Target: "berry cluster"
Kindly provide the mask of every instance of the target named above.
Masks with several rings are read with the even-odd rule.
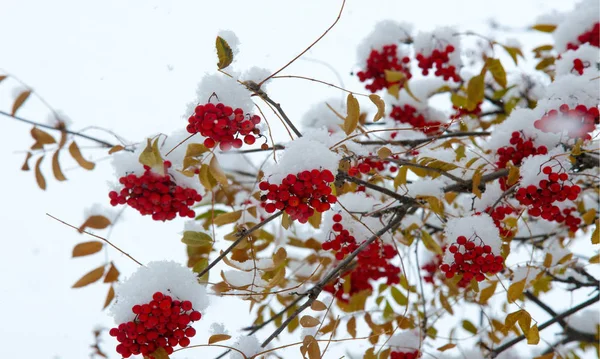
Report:
[[[577,50],[581,44],[588,43],[592,46],[600,47],[600,22],[596,22],[591,29],[580,35],[579,35],[577,39],[579,43],[568,43],[567,48],[569,50]]]
[[[572,201],[576,200],[582,189],[576,184],[571,186],[565,183],[569,180],[569,175],[564,172],[554,172],[551,166],[546,166],[541,170],[549,178],[540,181],[538,186],[532,185],[518,189],[515,198],[523,205],[528,206],[528,214],[534,217],[541,217],[548,221],[555,221],[561,223],[566,220],[559,207],[552,204],[555,202],[563,202],[568,199]]]
[[[505,146],[498,149],[497,152],[498,159],[496,163],[499,168],[506,168],[508,162],[511,161],[514,166],[520,166],[524,158],[525,158],[531,155],[542,155],[547,154],[548,149],[544,146],[535,147],[532,140],[533,139],[525,138],[520,131],[514,131],[511,136],[510,142],[510,146]]]
[[[595,125],[599,123],[600,117],[600,113],[597,107],[592,107],[588,108],[583,105],[578,105],[572,110],[568,105],[564,104],[559,107],[559,111],[552,110],[547,113],[540,119],[534,122],[534,127],[544,132],[560,133],[566,130],[569,137],[574,138],[581,138],[585,140],[591,140],[591,134],[595,129]]]
[[[434,73],[435,76],[441,77],[445,80],[451,79],[455,82],[459,82],[460,78],[456,71],[456,67],[452,65],[449,65],[449,54],[455,51],[454,45],[448,45],[441,51],[437,49],[433,50],[430,56],[425,56],[419,52],[416,56],[418,63],[418,67],[422,69],[422,73],[425,77],[429,74],[429,70],[433,68],[435,64],[436,69]]]
[[[202,196],[194,189],[181,187],[174,182],[168,174],[168,170],[171,166],[170,161],[164,161],[164,171],[165,175],[160,175],[152,171],[149,166],[144,166],[145,173],[139,177],[134,174],[125,175],[118,180],[125,187],[119,191],[111,191],[109,195],[111,206],[116,206],[120,204],[126,204],[140,212],[143,215],[152,215],[152,219],[158,221],[172,220],[179,214],[180,217],[184,217],[195,218],[195,212],[189,207],[202,200]]]
[[[573,60],[573,66],[572,70],[576,71],[579,75],[583,75],[584,71],[585,68],[590,66],[585,66],[585,65],[581,59],[576,58],[576,59]]]
[[[433,285],[436,272],[437,272],[442,261],[442,259],[441,255],[437,254],[434,258],[433,256],[432,259],[421,267],[421,268],[425,273],[423,276],[423,280],[427,283],[432,283]]]
[[[337,201],[336,196],[332,194],[332,190],[329,184],[336,179],[329,170],[324,170],[312,169],[314,170],[301,172],[296,175],[290,174],[285,177],[280,185],[272,184],[265,180],[259,184],[259,190],[268,192],[261,196],[261,205],[267,213],[272,213],[278,210],[285,210],[292,220],[297,220],[301,223],[306,223],[315,211],[322,212],[329,210],[331,205]]]
[[[426,121],[424,115],[419,113],[416,108],[410,105],[406,104],[402,106],[393,106],[392,112],[390,113],[390,117],[396,121],[400,123],[410,124],[414,129],[422,132],[428,135],[436,135],[444,131],[440,122],[432,121]]]
[[[382,245],[379,241],[375,241],[364,250],[357,255],[356,267],[343,274],[343,277],[350,281],[350,287],[348,291],[336,290],[336,285],[333,283],[324,287],[324,290],[335,295],[336,298],[347,303],[352,295],[365,290],[373,290],[370,280],[378,280],[385,277],[387,285],[399,284],[399,278],[400,268],[390,263],[390,260],[396,256],[396,252],[393,246],[389,244]]]
[[[474,116],[476,117],[482,112],[481,107],[482,102],[479,102],[475,107],[474,109],[470,110],[464,107],[458,107],[453,105],[452,107],[455,112],[450,117],[451,120],[455,120],[460,119],[463,117],[468,116],[472,117]]]
[[[342,260],[347,254],[351,253],[358,248],[358,244],[356,242],[356,238],[350,234],[348,230],[344,228],[341,222],[342,220],[342,214],[336,213],[332,218],[335,223],[332,227],[332,231],[336,233],[334,239],[326,241],[322,245],[322,249],[327,251],[332,250],[336,252],[335,256],[337,260]]]
[[[256,126],[261,122],[261,118],[256,115],[245,117],[242,109],[238,108],[234,109],[221,103],[216,104],[209,103],[196,106],[194,113],[188,120],[187,131],[192,134],[199,133],[206,138],[203,144],[208,148],[213,148],[218,143],[221,150],[225,151],[233,148],[241,148],[244,143],[251,145],[255,143],[256,139],[255,135],[260,135],[260,131]],[[244,136],[243,141],[237,136]]]
[[[109,334],[117,339],[119,343],[115,350],[124,358],[140,354],[148,357],[159,348],[163,348],[168,354],[172,354],[174,346],[187,347],[190,343],[190,338],[196,335],[196,330],[189,325],[201,319],[201,313],[193,310],[191,301],[173,300],[171,297],[160,292],[155,292],[150,303],[139,305],[133,305],[132,312],[137,315],[134,320],[126,323],[122,323],[118,327],[110,329]]]
[[[360,174],[366,174],[370,173],[372,169],[382,173],[391,162],[384,160],[377,160],[369,157],[365,157],[360,160],[356,165],[349,168],[347,173],[351,176],[360,176]],[[392,173],[396,172],[399,169],[395,166],[389,166],[388,170]]]
[[[489,214],[492,218],[495,224],[498,229],[501,236],[502,237],[506,238],[514,236],[515,233],[510,229],[505,227],[502,222],[507,216],[512,214],[516,214],[518,212],[512,207],[507,205],[501,206],[501,205],[493,208],[489,207],[484,211]]]
[[[391,352],[390,355],[390,359],[418,359],[421,355],[420,351],[416,350],[412,352]]]
[[[568,227],[571,232],[576,232],[581,224],[582,220],[581,218],[576,217],[571,214],[577,213],[577,209],[574,207],[569,208],[564,208],[561,213],[558,213],[553,220],[559,223],[564,223],[564,225]]]
[[[466,286],[473,278],[479,282],[485,279],[485,273],[492,274],[496,274],[502,270],[504,260],[502,256],[493,254],[490,246],[484,244],[480,237],[475,234],[474,239],[479,239],[479,245],[472,240],[462,236],[457,237],[456,242],[448,247],[447,251],[453,254],[454,263],[450,264],[444,263],[440,266],[441,271],[445,273],[446,278],[452,278],[456,275],[463,275],[458,285]]]
[[[385,74],[385,70],[397,71],[405,73],[407,79],[411,78],[411,74],[408,66],[410,59],[404,56],[400,62],[397,56],[397,45],[393,44],[384,46],[380,53],[376,50],[372,50],[367,60],[367,66],[366,70],[356,73],[361,83],[373,78],[371,83],[364,86],[373,93],[384,88],[388,88],[398,82],[391,83],[386,80]]]

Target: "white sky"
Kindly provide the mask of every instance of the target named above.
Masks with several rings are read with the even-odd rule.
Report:
[[[232,29],[243,42],[237,68],[241,70],[256,65],[274,70],[293,57],[330,25],[339,10],[339,1],[150,1],[1,0],[0,5],[0,68],[17,76],[36,90],[55,108],[63,111],[74,120],[74,129],[95,125],[113,130],[129,140],[140,140],[149,133],[170,132],[186,123],[181,117],[187,103],[194,98],[195,86],[203,74],[215,71],[214,38],[219,29]],[[112,173],[108,162],[101,162],[91,174],[76,168],[66,171],[69,182],[59,183],[52,178],[48,159],[45,168],[48,190],[44,193],[37,188],[32,173],[19,172],[26,149],[32,144],[27,125],[2,117],[0,121],[3,137],[0,148],[3,167],[1,183],[4,190],[0,219],[3,231],[1,260],[0,333],[3,357],[24,358],[87,358],[92,340],[91,329],[97,325],[111,326],[112,322],[101,310],[108,286],[98,284],[75,290],[69,288],[81,275],[103,263],[104,255],[70,260],[72,246],[88,239],[45,216],[46,211],[76,225],[83,221],[83,209],[96,202],[107,203],[106,183]],[[522,27],[531,23],[537,15],[556,9],[569,9],[574,3],[562,0],[458,1],[369,1],[349,0],[339,25],[306,56],[324,61],[335,67],[349,88],[363,90],[349,74],[355,67],[355,47],[378,20],[389,18],[413,23],[417,29],[428,30],[441,25],[455,25],[489,34],[485,21],[490,18],[510,27]],[[186,256],[178,244],[181,222],[155,223],[128,211],[125,224],[118,226],[110,238],[142,262],[159,259],[183,260]],[[298,119],[310,104],[340,93],[314,83],[283,79],[268,86],[272,98],[280,102],[292,119]],[[202,334],[210,322],[223,321],[231,331],[250,324],[251,320],[239,302],[217,299],[196,329]],[[336,76],[323,65],[300,60],[285,73],[306,75],[336,83]],[[19,115],[42,122],[48,112],[34,99],[27,103]],[[13,82],[0,83],[0,108],[10,110]],[[117,258],[118,267],[128,273],[136,266],[111,251],[110,258]],[[188,352],[189,357],[211,357],[207,348]],[[529,35],[520,38],[525,44],[545,37]],[[566,302],[554,304],[557,311],[570,305]],[[195,341],[205,343],[208,336],[205,332]],[[89,151],[96,158],[104,157],[103,152]],[[116,358],[110,346],[106,351]],[[328,357],[339,357],[334,350]]]

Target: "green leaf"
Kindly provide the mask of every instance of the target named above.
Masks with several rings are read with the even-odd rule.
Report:
[[[202,232],[189,231],[185,231],[181,240],[184,243],[191,247],[199,247],[212,246],[213,242],[212,238],[207,234]]]
[[[405,306],[408,304],[408,300],[406,296],[398,289],[392,285],[391,290],[391,294],[396,303],[397,303],[401,306]]]
[[[477,329],[474,324],[467,320],[463,320],[462,323],[462,327],[467,331],[473,334],[477,334]]]
[[[217,35],[216,42],[216,47],[218,59],[219,60],[217,64],[218,69],[223,69],[227,67],[232,63],[233,59],[233,52],[227,41]]]
[[[485,65],[492,75],[494,79],[498,84],[504,88],[507,86],[507,82],[506,73],[502,64],[499,59],[487,58]]]
[[[467,98],[468,100],[466,108],[470,111],[474,110],[477,106],[483,100],[484,96],[484,90],[485,86],[484,81],[484,74],[480,74],[471,78],[468,83],[467,88]]]
[[[439,245],[431,236],[426,230],[422,230],[422,234],[421,238],[423,243],[428,250],[436,254],[442,255],[440,254],[444,253]]]

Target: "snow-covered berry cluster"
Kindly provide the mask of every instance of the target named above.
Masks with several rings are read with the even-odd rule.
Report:
[[[387,82],[385,74],[386,70],[403,72],[409,80],[412,76],[409,69],[410,57],[403,57],[401,61],[398,59],[397,50],[397,44],[383,46],[382,51],[372,50],[366,62],[367,68],[364,70],[357,73],[358,78],[362,82],[372,79],[371,83],[365,86],[368,90],[374,93],[384,88],[387,88],[399,82]]]
[[[485,274],[495,274],[499,272],[503,269],[504,258],[502,256],[493,254],[491,246],[484,244],[483,240],[475,234],[470,238],[463,236],[458,236],[455,242],[448,247],[446,251],[453,255],[453,264],[444,263],[440,266],[440,270],[445,273],[446,278],[452,278],[456,275],[462,275],[459,285],[464,284],[468,284],[473,278],[479,282],[485,280]]]
[[[449,64],[449,54],[455,51],[455,47],[452,45],[448,45],[440,51],[439,49],[434,49],[430,55],[426,56],[421,53],[416,53],[416,58],[418,62],[418,67],[422,69],[422,73],[425,77],[429,74],[429,70],[435,66],[436,70],[434,72],[435,76],[441,77],[445,80],[451,79],[455,82],[460,82],[460,77],[456,71],[456,67]]]
[[[578,43],[571,43],[571,42],[567,44],[567,50],[577,50],[581,44],[589,43],[591,46],[600,47],[600,22],[596,22],[592,28],[585,32],[579,35],[577,39]]]
[[[344,227],[342,223],[340,223],[342,220],[342,214],[336,213],[332,218],[335,223],[333,224],[332,229],[333,232],[336,233],[334,238],[329,240],[322,243],[322,249],[327,251],[329,250],[336,251],[335,256],[337,260],[342,260],[347,254],[351,253],[358,248],[358,244],[356,242],[356,238],[346,229]]]
[[[178,345],[186,348],[190,343],[190,338],[195,336],[196,330],[190,325],[194,322],[200,320],[202,316],[199,311],[194,310],[190,301],[180,301],[160,292],[156,292],[149,303],[134,305],[131,310],[135,315],[135,319],[126,323],[121,324],[114,328],[110,329],[109,334],[117,339],[119,343],[116,347],[116,351],[124,358],[140,354],[148,356],[161,347],[169,354],[173,353],[173,348]]]
[[[173,220],[176,216],[194,218],[196,213],[189,207],[202,200],[202,196],[194,189],[190,188],[185,188],[176,184],[167,172],[171,166],[171,162],[165,160],[164,165],[164,175],[157,174],[148,166],[144,166],[144,173],[140,176],[133,174],[129,174],[120,178],[118,182],[124,186],[119,192],[113,190],[109,194],[110,202],[112,206],[116,206],[120,204],[126,204],[135,209],[143,215],[151,215],[153,220],[160,221]]]
[[[510,141],[510,146],[506,146],[498,148],[496,153],[498,157],[496,164],[499,168],[505,168],[510,160],[514,166],[519,166],[522,164],[523,159],[531,155],[544,155],[548,153],[548,150],[546,146],[541,146],[535,147],[532,139],[526,137],[519,131],[513,131],[511,137]]]
[[[402,352],[394,351],[390,353],[390,359],[418,359],[421,355],[420,351],[416,350],[417,351],[407,352]]]
[[[565,219],[560,208],[553,203],[558,202],[563,202],[567,200],[575,201],[582,189],[577,185],[568,185],[569,175],[561,168],[555,172],[551,166],[544,166],[542,170],[543,174],[547,175],[547,179],[540,180],[537,186],[532,184],[526,187],[522,187],[517,190],[515,197],[521,204],[528,207],[528,214],[534,217],[541,217],[548,221],[552,221],[563,222]]]
[[[314,169],[310,171],[303,171],[295,175],[291,174],[287,175],[279,185],[264,181],[259,184],[259,190],[268,192],[261,196],[261,205],[267,213],[272,213],[278,210],[285,210],[292,220],[297,220],[301,223],[306,223],[315,211],[320,212],[324,212],[330,209],[331,205],[337,201],[336,196],[332,194],[332,189],[329,185],[336,179],[330,170],[322,170]]]
[[[435,135],[444,132],[440,122],[426,120],[425,116],[414,107],[408,104],[404,104],[403,106],[394,106],[390,114],[391,118],[400,123],[411,125],[415,130],[420,131],[428,135]]]
[[[396,251],[392,245],[388,244],[382,244],[378,241],[374,241],[364,250],[357,255],[356,267],[345,273],[343,277],[347,278],[350,282],[350,287],[348,291],[340,290],[336,289],[336,285],[332,283],[324,287],[324,290],[333,294],[340,300],[344,302],[348,302],[351,296],[365,290],[372,290],[373,288],[370,282],[372,280],[386,279],[386,284],[391,285],[399,283],[399,278],[400,268],[394,265],[390,262],[396,255]]]
[[[256,137],[260,135],[260,131],[256,126],[261,122],[261,118],[256,115],[244,115],[244,111],[240,108],[234,109],[221,103],[216,104],[211,103],[195,106],[194,114],[188,118],[187,131],[192,134],[199,133],[206,138],[203,144],[208,148],[213,148],[218,144],[220,149],[224,151],[234,148],[241,148],[244,143],[251,145],[255,143]]]
[[[489,207],[484,211],[491,216],[495,224],[499,231],[501,237],[508,238],[506,237],[511,237],[515,234],[516,230],[512,230],[504,225],[502,221],[508,216],[512,214],[516,214],[518,210],[508,205],[500,205],[493,208]]]
[[[585,140],[591,140],[591,134],[595,129],[595,125],[599,123],[599,111],[597,107],[587,107],[583,105],[578,105],[574,108],[570,108],[568,104],[564,104],[559,107],[559,111],[555,110],[548,111],[541,119],[534,121],[534,127],[544,132],[560,133],[565,131],[570,138],[581,138]]]

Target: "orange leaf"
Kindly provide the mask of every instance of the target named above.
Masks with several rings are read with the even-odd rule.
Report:
[[[21,168],[22,171],[29,171],[30,169],[28,161],[32,156],[31,152],[28,152],[26,156],[26,158]]]
[[[316,300],[312,303],[311,308],[312,310],[317,311],[322,311],[327,309],[327,306],[322,302],[318,300]]]
[[[52,158],[52,168],[54,176],[58,181],[63,181],[67,180],[62,171],[60,166],[59,159],[59,150],[57,150],[54,154]]]
[[[124,150],[124,146],[120,145],[115,145],[110,149],[108,153],[111,154]]]
[[[32,137],[36,142],[37,143],[33,146],[40,149],[42,145],[51,144],[57,143],[54,137],[46,132],[34,126],[30,132],[30,133]],[[40,145],[41,146],[36,146],[36,145]]]
[[[109,290],[107,294],[105,302],[103,308],[104,309],[108,307],[114,298],[115,296],[115,292],[113,286],[110,286]]]
[[[94,163],[87,160],[83,158],[83,157],[78,146],[74,140],[69,146],[69,152],[79,165],[85,169],[90,170],[94,169],[95,165]]]
[[[300,325],[303,327],[312,327],[317,326],[320,322],[319,320],[313,317],[308,315],[304,315],[300,320]]]
[[[42,160],[43,160],[44,156],[42,156],[37,160],[35,168],[35,173],[36,181],[38,185],[42,190],[46,190],[46,182],[40,168]]]
[[[357,318],[353,317],[347,322],[347,330],[350,335],[354,338],[355,338],[357,334],[356,329],[356,319]]]
[[[88,285],[97,281],[103,277],[105,269],[103,265],[89,272],[79,279],[72,287],[73,288],[80,288]]]
[[[31,92],[30,90],[25,90],[18,95],[13,104],[12,111],[12,115],[14,116],[18,110],[24,103],[28,98],[30,96]]]
[[[103,247],[103,243],[98,241],[87,241],[89,242],[85,242],[77,244],[73,249],[72,256],[75,257],[85,256],[93,254],[99,252]]]
[[[111,224],[110,220],[104,216],[100,215],[92,215],[80,226],[79,231],[81,233],[87,228],[99,229],[103,229],[107,227]]]
[[[119,277],[120,273],[117,269],[111,261],[111,263],[109,269],[106,274],[104,280],[105,283],[109,283],[117,281],[118,277]]]

